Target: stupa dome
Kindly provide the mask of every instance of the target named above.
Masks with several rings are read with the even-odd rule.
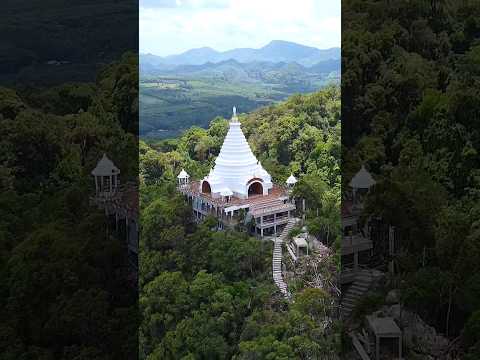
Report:
[[[207,181],[213,196],[220,196],[223,189],[228,189],[241,198],[247,198],[251,184],[260,182],[263,195],[268,194],[268,190],[272,188],[271,177],[269,173],[262,167],[253,153],[241,129],[241,125],[236,115],[236,109],[235,109],[229,125],[229,129],[215,163],[208,176],[205,177],[200,185],[202,190],[202,183]],[[259,187],[257,184],[255,190],[258,191]]]

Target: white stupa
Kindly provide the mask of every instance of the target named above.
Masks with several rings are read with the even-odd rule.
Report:
[[[267,195],[272,186],[271,177],[269,173],[264,169],[251,150],[249,145],[241,129],[241,125],[236,114],[236,109],[234,106],[232,118],[230,122],[229,129],[219,154],[215,162],[215,166],[210,172],[200,183],[200,191],[203,193],[211,193],[213,198],[224,196],[228,194],[244,199],[252,195]]]
[[[352,188],[357,189],[368,189],[372,186],[376,184],[376,182],[368,171],[365,168],[363,164],[362,167],[352,179],[349,184]]]

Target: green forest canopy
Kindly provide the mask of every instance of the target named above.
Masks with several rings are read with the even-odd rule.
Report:
[[[207,174],[219,152],[228,128],[228,120],[216,117],[207,129],[192,127],[178,139],[140,144],[141,205],[140,300],[142,319],[140,334],[140,359],[221,359],[225,358],[246,359],[271,359],[314,358],[338,352],[340,343],[335,331],[325,332],[321,324],[323,310],[328,302],[328,295],[320,289],[300,289],[295,295],[295,305],[288,304],[277,292],[271,277],[272,244],[249,237],[246,232],[232,231],[217,232],[210,229],[216,225],[216,219],[208,219],[199,225],[192,223],[191,210],[180,195],[175,195],[176,176],[183,167],[196,179]],[[317,208],[330,214],[322,223],[314,213],[308,214],[308,225],[320,235],[328,228],[333,235],[331,239],[339,238],[340,158],[340,107],[339,88],[332,86],[320,92],[308,95],[296,95],[281,104],[260,109],[252,113],[239,115],[243,130],[255,154],[277,182],[283,183],[291,172],[300,178],[298,196],[304,196],[312,209]]]
[[[342,81],[343,159],[342,178],[345,183],[363,162],[379,180],[368,207],[369,214],[381,215],[387,223],[395,226],[402,240],[404,255],[397,259],[401,278],[405,281],[404,302],[410,308],[415,310],[428,322],[447,335],[459,335],[466,324],[478,323],[478,282],[480,243],[478,228],[480,216],[480,158],[478,154],[480,147],[480,3],[476,1],[370,1],[349,0],[343,5],[342,54]],[[470,337],[464,344],[466,351],[471,346],[470,358],[479,358],[479,337]]]
[[[136,357],[138,326],[137,290],[128,281],[127,254],[125,246],[118,238],[106,235],[106,219],[104,213],[89,206],[89,196],[94,193],[94,183],[90,173],[104,152],[109,154],[122,171],[121,181],[136,180],[138,172],[138,149],[136,131],[138,119],[137,95],[132,91],[138,82],[137,57],[132,54],[125,54],[122,59],[104,68],[98,75],[95,83],[71,83],[43,89],[16,89],[0,88],[0,138],[2,151],[0,155],[0,344],[3,359],[130,359]]]

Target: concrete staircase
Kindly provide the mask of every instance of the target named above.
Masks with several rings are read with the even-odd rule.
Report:
[[[374,279],[374,277],[370,270],[360,270],[356,276],[352,284],[345,294],[342,298],[341,303],[341,318],[344,320],[349,318],[353,310],[357,303],[366,293],[369,289]]]
[[[291,295],[288,291],[287,286],[282,276],[282,246],[290,231],[294,227],[295,223],[295,219],[291,218],[278,238],[275,239],[275,241],[272,259],[272,264],[273,278],[274,282],[284,296],[289,299]]]

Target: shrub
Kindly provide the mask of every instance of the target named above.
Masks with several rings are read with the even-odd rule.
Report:
[[[373,312],[379,309],[384,303],[384,298],[381,294],[375,293],[371,293],[373,294],[368,294],[358,301],[353,311],[353,316],[355,320],[361,320],[364,316]]]

